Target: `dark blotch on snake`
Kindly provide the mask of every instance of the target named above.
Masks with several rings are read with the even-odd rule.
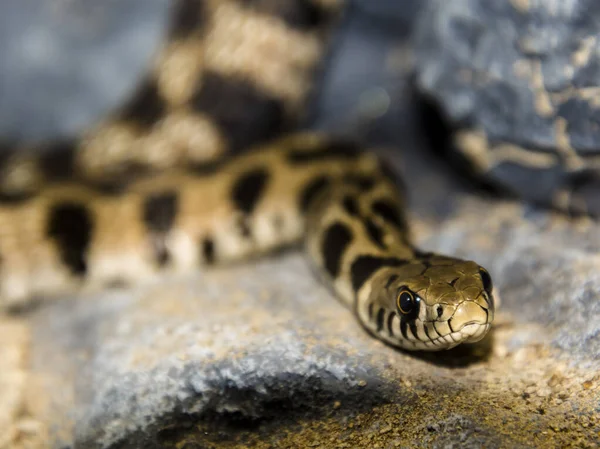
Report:
[[[17,205],[25,203],[29,201],[35,197],[35,192],[31,192],[18,192],[14,193],[10,192],[0,192],[0,204],[11,205]]]
[[[166,233],[171,229],[177,212],[178,204],[178,197],[175,191],[165,191],[160,193],[149,195],[145,200],[143,206],[143,219],[146,225],[149,230],[158,233]]]
[[[384,267],[396,267],[408,264],[409,261],[392,257],[380,257],[368,255],[364,255],[356,258],[352,264],[350,271],[353,290],[356,292],[361,288],[371,275],[381,268]]]
[[[393,324],[393,320],[396,315],[396,313],[392,311],[388,316],[387,322],[387,326],[388,330],[390,336],[394,336]]]
[[[402,230],[406,230],[407,226],[400,212],[393,206],[387,202],[383,200],[377,200],[370,206],[374,214],[381,217],[387,222],[393,225]]]
[[[364,220],[364,225],[367,232],[370,238],[378,247],[382,249],[387,249],[383,240],[384,237],[383,232],[369,217]]]
[[[54,181],[68,178],[72,176],[74,169],[77,146],[76,140],[67,139],[55,142],[45,146],[39,153],[39,165],[46,178]]]
[[[237,179],[232,188],[231,195],[237,209],[241,211],[245,214],[251,214],[255,208],[265,189],[270,178],[269,173],[265,168],[257,168],[243,174]]]
[[[352,216],[358,216],[359,214],[359,208],[358,203],[355,198],[354,198],[350,196],[345,196],[342,201],[342,206],[346,212],[347,213]]]
[[[385,314],[385,310],[384,308],[380,308],[378,311],[377,318],[376,317],[377,332],[379,332],[383,329]]]
[[[408,324],[405,318],[401,317],[401,323],[400,325],[401,333],[404,338],[404,339],[408,340],[408,336],[407,332],[408,328]]]
[[[322,176],[315,179],[306,185],[302,191],[299,198],[299,207],[302,212],[306,212],[312,203],[315,198],[322,192],[328,188],[331,184],[331,180],[326,176]]]
[[[429,340],[433,341],[432,338],[431,338],[426,324],[424,324],[423,327],[424,332],[426,336]]]
[[[325,232],[322,244],[322,251],[325,267],[329,274],[334,278],[338,277],[340,270],[342,257],[346,249],[351,242],[353,237],[351,231],[345,226],[339,223],[333,223]]]
[[[398,277],[399,276],[395,275],[390,276],[390,277],[386,283],[385,288],[389,288],[398,278]]]
[[[364,176],[365,175],[347,174],[343,179],[345,183],[352,185],[356,187],[363,192],[367,192],[371,190],[375,186],[376,182],[372,177]]]
[[[278,18],[284,22],[291,28],[302,31],[306,31],[323,26],[330,17],[325,8],[321,8],[314,2],[308,2],[304,0],[268,1],[258,1],[238,0],[238,2],[244,6],[248,6],[260,13]]]
[[[205,24],[205,15],[204,6],[205,2],[201,0],[176,0],[174,7],[174,12],[170,31],[171,37],[178,39],[183,39],[190,36],[193,33],[202,29]]]
[[[236,154],[253,145],[271,138],[280,133],[284,126],[286,113],[283,101],[260,90],[252,83],[240,77],[223,75],[208,71],[204,71],[198,86],[190,101],[193,110],[209,115],[221,132],[222,137],[227,139],[229,149],[231,154]]]
[[[56,203],[51,207],[46,230],[48,237],[55,240],[62,260],[74,275],[83,275],[87,271],[86,254],[90,243],[93,230],[93,223],[88,210],[84,205],[74,202]]]
[[[413,335],[416,340],[420,340],[418,336],[418,334],[416,324],[414,319],[411,319],[408,324],[411,331]]]
[[[202,240],[201,244],[202,260],[207,264],[213,264],[215,261],[215,255],[214,240],[207,237]]]
[[[161,96],[155,80],[147,79],[140,87],[132,98],[121,111],[119,118],[132,122],[141,127],[148,128],[157,123],[165,114],[167,107],[165,101]]]

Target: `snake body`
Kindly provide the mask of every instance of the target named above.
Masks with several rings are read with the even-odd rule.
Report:
[[[250,121],[248,110],[223,113],[224,108],[235,108],[235,103],[214,104],[214,110],[190,110],[192,94],[182,95],[179,102],[161,102],[162,118],[147,119],[156,104],[159,83],[148,91],[147,85],[135,108],[128,108],[125,122],[122,113],[82,139],[68,145],[69,162],[58,177],[39,156],[27,158],[21,150],[5,168],[0,209],[0,308],[26,305],[32,298],[59,296],[70,292],[141,283],[162,271],[189,271],[200,267],[247,259],[301,241],[311,263],[368,332],[388,344],[410,350],[439,350],[482,339],[489,329],[494,315],[493,287],[489,273],[477,263],[420,251],[412,244],[402,195],[395,175],[373,154],[350,142],[314,133],[290,133],[274,140],[246,126],[248,151],[240,154],[230,148],[212,164],[189,163],[196,143],[224,133],[224,123],[240,125],[240,121],[223,119],[228,114],[242,114]],[[283,6],[303,4],[330,10],[332,1],[295,2],[291,0],[282,2],[256,1],[257,8],[266,7],[270,23],[277,30],[289,31],[290,11]],[[179,3],[198,20],[200,7],[210,9],[212,17],[231,23],[244,2],[187,0]],[[164,128],[173,116],[192,120],[201,134],[181,145],[181,136],[173,133],[177,141],[169,141]],[[163,152],[176,145],[188,152],[153,164],[153,151],[158,147]],[[140,140],[151,149],[133,162],[127,154],[127,143],[140,146]],[[104,135],[104,152],[118,157],[80,157],[98,150],[98,135]],[[121,182],[122,166],[130,174],[134,165],[144,165],[144,173]],[[147,126],[140,136],[123,138],[121,131],[133,123],[138,131]],[[270,104],[254,91],[250,104]],[[249,18],[251,24],[258,12],[246,10],[239,18]],[[175,34],[170,47],[181,45],[182,33]],[[180,91],[199,81],[179,81]],[[186,30],[184,40],[201,32]],[[249,99],[242,86],[238,98]],[[204,73],[203,82],[212,79]]]

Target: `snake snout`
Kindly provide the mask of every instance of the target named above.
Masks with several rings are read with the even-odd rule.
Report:
[[[490,324],[490,315],[487,310],[476,303],[472,301],[465,301],[456,308],[455,312],[448,322],[449,326],[453,332],[460,332],[468,341],[472,342],[480,340],[485,334],[489,328]]]

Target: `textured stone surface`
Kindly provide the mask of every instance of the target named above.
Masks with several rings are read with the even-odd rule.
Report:
[[[600,4],[593,0],[547,1],[495,0],[459,0],[450,2],[437,0],[422,15],[416,35],[417,81],[421,90],[435,101],[457,131],[454,142],[458,150],[490,180],[529,200],[570,210],[600,212],[600,136],[598,98],[600,73]],[[572,191],[575,199],[570,202],[568,193]]]

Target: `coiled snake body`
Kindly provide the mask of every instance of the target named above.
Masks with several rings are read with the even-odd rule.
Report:
[[[236,29],[252,28],[264,13],[277,33],[289,33],[290,21],[272,21],[293,2],[257,2],[256,12],[234,1],[186,1],[180,2],[187,14],[179,23],[179,31],[155,69],[153,81],[146,83],[140,100],[75,143],[66,144],[71,159],[67,175],[51,173],[39,156],[28,158],[23,151],[18,152],[2,178],[3,203],[0,207],[0,306],[7,307],[22,305],[33,297],[61,295],[74,290],[140,282],[163,269],[183,271],[204,265],[240,260],[303,240],[307,255],[342,301],[353,309],[358,320],[371,334],[390,344],[410,350],[437,350],[479,340],[488,332],[495,313],[491,279],[486,270],[474,262],[418,251],[411,243],[402,196],[393,177],[375,156],[345,141],[311,133],[291,134],[265,144],[271,135],[257,133],[256,126],[248,126],[252,113],[244,115],[241,128],[232,130],[240,113],[222,111],[266,104],[254,86],[251,94],[243,90],[223,105],[217,102],[219,87],[230,93],[209,69],[224,74],[223,62],[218,58],[210,66],[210,42],[220,36],[219,28],[240,19]],[[181,154],[182,120],[195,123],[194,130],[203,129],[204,144],[224,141],[230,131],[235,133],[224,152],[231,154],[232,143],[239,142],[240,130],[247,132],[244,141],[254,149],[210,165],[191,164],[198,139],[189,138]],[[203,42],[204,72],[193,65],[192,73],[202,73],[203,88],[184,92],[194,81],[168,78],[166,58],[192,43]],[[143,165],[133,149],[141,142],[147,147],[178,150],[179,157],[156,161],[150,152],[140,156],[150,174],[122,183],[117,167]],[[191,15],[212,23],[212,32],[182,29]],[[212,112],[206,109],[207,83],[214,100]],[[330,8],[329,2],[313,1],[311,8]],[[168,128],[169,120],[177,122],[179,134]],[[303,31],[302,38],[314,37],[315,30]],[[280,89],[280,95],[289,99],[291,90]],[[97,158],[92,151],[100,146],[105,148]],[[254,112],[273,113],[273,107],[263,108]],[[171,79],[162,89],[160,76]],[[265,13],[259,5],[272,5]],[[299,65],[295,55],[290,65]],[[231,104],[245,99],[248,104]],[[228,82],[236,77],[228,72]],[[276,109],[281,117],[286,109]]]

